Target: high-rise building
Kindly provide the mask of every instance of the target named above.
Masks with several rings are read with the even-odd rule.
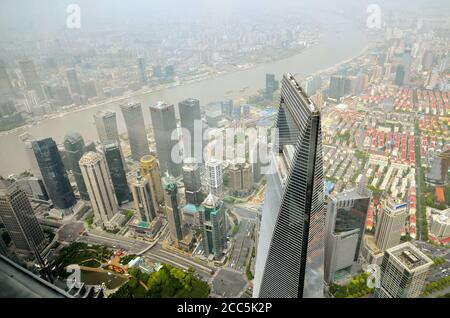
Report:
[[[139,57],[137,60],[137,69],[139,80],[141,84],[145,84],[147,83],[146,66],[145,60],[143,57]]]
[[[98,111],[94,116],[95,125],[97,130],[98,136],[101,143],[105,143],[112,140],[120,143],[119,133],[118,131],[116,117],[116,113],[112,111],[107,110]]]
[[[164,193],[161,182],[161,175],[158,163],[155,157],[151,155],[148,155],[141,158],[140,163],[140,169],[141,175],[146,177],[150,182],[152,188],[152,192],[155,193],[155,197],[158,204],[164,204]]]
[[[230,166],[229,172],[229,188],[231,193],[238,195],[245,195],[250,191],[253,184],[253,177],[251,167],[248,163],[235,163]]]
[[[290,73],[283,75],[280,104],[276,124],[278,131],[278,142],[273,140],[272,174],[267,174],[267,189],[263,208],[255,268],[254,297],[282,298],[299,297],[323,297],[324,265],[324,234],[325,212],[324,208],[321,121],[320,112],[303,91]]]
[[[405,84],[405,69],[404,65],[398,65],[396,70],[394,82],[395,85],[401,86]]]
[[[2,99],[7,97],[11,97],[14,96],[14,90],[5,66],[4,62],[0,60],[0,96]]]
[[[197,163],[190,161],[185,161],[183,168],[183,179],[185,191],[186,202],[191,204],[198,205],[202,203],[204,197],[200,187],[202,187],[201,182],[201,174],[199,165]]]
[[[66,153],[69,165],[70,170],[71,170],[76,182],[80,196],[84,200],[89,200],[89,196],[88,196],[85,183],[81,174],[81,170],[79,166],[79,161],[85,152],[85,145],[84,141],[82,137],[79,133],[75,132],[70,132],[65,135],[64,141],[64,146]]]
[[[43,101],[45,97],[44,92],[41,85],[40,80],[35,68],[34,62],[31,60],[23,60],[19,62],[19,66],[25,82],[27,89],[32,90],[34,90],[36,94],[39,101]]]
[[[182,221],[181,209],[180,202],[180,198],[178,192],[178,188],[174,178],[171,176],[165,176],[162,181],[163,181],[165,204],[165,209],[169,227],[170,235],[172,241],[177,247],[179,241],[183,240]]]
[[[151,118],[159,163],[161,172],[163,173],[167,172],[176,178],[180,176],[182,172],[181,156],[172,154],[179,154],[179,149],[177,153],[176,147],[178,147],[178,133],[176,130],[176,122],[174,105],[161,102],[159,102],[155,105],[150,107]]]
[[[95,223],[102,226],[109,222],[118,211],[118,206],[116,198],[114,194],[113,187],[104,157],[100,154],[95,152],[89,152],[84,154],[79,163],[81,170],[87,189],[90,199],[93,211],[94,211]]]
[[[351,274],[352,267],[358,260],[363,239],[371,195],[366,186],[360,184],[360,188],[345,191],[330,197],[330,201],[327,205],[328,210],[326,224],[325,251],[325,282],[330,283],[347,275]]]
[[[114,189],[118,204],[121,205],[130,201],[130,191],[127,180],[126,175],[126,168],[124,165],[124,161],[119,143],[116,141],[110,141],[103,144],[103,151],[106,161],[108,169]]]
[[[32,147],[46,188],[49,196],[56,208],[62,210],[68,210],[73,207],[76,202],[76,200],[65,169],[62,159],[55,141],[51,138],[46,138],[40,140],[32,141]]]
[[[426,278],[430,268],[434,262],[412,244],[409,241],[404,243],[390,248],[385,252],[381,267],[381,275],[380,288],[376,288],[375,295],[378,298],[419,298],[426,282]]]
[[[4,225],[17,251],[27,255],[35,255],[41,251],[45,248],[46,242],[44,234],[37,220],[31,205],[24,190],[23,190],[13,181],[0,178],[0,220]]]
[[[121,106],[120,105],[128,133],[128,137],[131,151],[131,155],[133,160],[138,161],[144,156],[150,154],[149,147],[144,121],[141,105],[140,103],[129,103]]]
[[[36,156],[33,149],[32,144],[35,140],[29,133],[25,133],[19,136],[19,137],[23,144],[24,144],[25,152],[31,168],[30,171],[33,175],[33,176],[37,178],[42,179],[42,177],[36,157]]]
[[[211,193],[210,193],[203,202],[199,212],[200,225],[203,233],[203,239],[202,239],[205,256],[214,255],[214,258],[219,259],[221,258],[227,246],[226,238],[227,232],[225,209],[222,201]]]
[[[202,163],[202,155],[203,147],[197,147],[203,145],[203,134],[201,117],[200,106],[200,102],[196,99],[190,98],[183,101],[178,104],[179,111],[182,131],[183,149],[183,158],[188,158],[192,157],[196,158],[197,163]]]
[[[399,244],[401,236],[401,232],[404,227],[407,214],[407,208],[408,204],[397,200],[391,199],[384,202],[384,205],[380,213],[378,222],[376,226],[375,239],[376,244],[380,250],[384,251]]]
[[[275,80],[275,75],[273,74],[266,74],[266,86],[265,93],[266,99],[271,100],[273,99],[273,93],[277,90],[279,85],[278,81]]]
[[[215,196],[221,196],[223,192],[223,170],[222,161],[217,159],[212,159],[207,161],[206,164],[206,170],[209,189]]]
[[[81,85],[79,80],[75,69],[73,68],[71,68],[66,70],[66,76],[70,92],[72,96],[76,95],[81,96],[82,91],[81,90]]]
[[[149,181],[138,172],[136,176],[130,180],[129,184],[131,189],[134,205],[140,219],[146,222],[150,222],[156,217],[158,204],[157,205],[156,199]]]

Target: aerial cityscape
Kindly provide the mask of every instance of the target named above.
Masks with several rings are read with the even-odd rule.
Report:
[[[344,1],[249,0],[59,1],[6,0],[1,3],[0,22],[0,298],[203,298],[238,299],[267,298],[450,298],[450,3],[444,0]]]

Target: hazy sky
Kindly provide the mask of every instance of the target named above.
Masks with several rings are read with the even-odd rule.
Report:
[[[76,3],[81,7],[81,19],[83,27],[89,28],[103,26],[116,28],[120,27],[145,25],[146,21],[153,20],[160,20],[195,19],[199,16],[209,16],[212,20],[216,16],[235,16],[245,19],[261,12],[269,13],[273,11],[288,10],[290,6],[313,6],[317,10],[329,9],[334,10],[346,10],[365,15],[365,9],[369,3],[375,3],[381,6],[397,7],[400,11],[406,8],[413,8],[413,3],[421,3],[429,6],[450,7],[450,1],[445,0],[334,0],[1,0],[0,9],[0,30],[3,34],[17,31],[36,32],[45,32],[54,30],[65,26],[67,16],[66,9],[69,4]],[[315,12],[308,9],[309,13]]]

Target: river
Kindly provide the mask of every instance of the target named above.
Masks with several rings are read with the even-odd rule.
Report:
[[[146,125],[150,125],[149,105],[161,100],[171,103],[176,103],[188,97],[197,98],[203,105],[212,101],[228,98],[237,98],[252,95],[265,86],[265,73],[274,73],[279,80],[284,72],[289,72],[299,77],[306,76],[334,66],[358,55],[367,47],[367,40],[363,32],[357,29],[353,23],[333,14],[321,12],[321,18],[324,29],[323,35],[317,44],[291,57],[278,61],[257,65],[249,69],[234,72],[196,82],[173,87],[132,98],[131,100],[142,103]],[[87,140],[98,140],[93,120],[94,113],[103,108],[111,109],[117,112],[118,124],[120,132],[125,132],[125,127],[119,106],[122,102],[114,102],[67,114],[61,117],[44,120],[30,128],[22,128],[0,136],[1,153],[0,158],[0,175],[6,176],[13,173],[19,173],[30,168],[22,143],[19,139],[20,134],[28,132],[36,138],[52,137],[59,143],[63,141],[64,135],[71,130],[77,131]],[[246,86],[245,92],[239,91]]]

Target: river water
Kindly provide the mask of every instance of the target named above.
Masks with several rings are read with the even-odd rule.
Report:
[[[149,106],[161,100],[171,103],[176,103],[188,97],[197,98],[203,105],[210,102],[227,98],[237,98],[252,95],[265,86],[265,73],[274,73],[279,80],[284,72],[289,72],[299,77],[305,76],[334,66],[360,54],[367,47],[367,40],[365,36],[353,23],[333,14],[321,12],[321,18],[325,33],[316,45],[294,56],[281,60],[264,64],[260,64],[252,68],[223,75],[193,83],[177,86],[131,98],[132,101],[141,102],[143,107],[144,117],[146,125],[150,125]],[[98,140],[92,116],[99,110],[105,108],[117,111],[118,124],[120,132],[125,132],[125,127],[119,106],[126,101],[121,101],[102,105],[84,110],[67,114],[63,117],[44,120],[30,128],[23,128],[8,134],[0,135],[0,175],[6,176],[13,173],[20,173],[30,167],[22,144],[19,139],[20,134],[28,132],[37,139],[48,137],[54,138],[58,143],[62,142],[65,134],[71,130],[77,131],[87,140]],[[239,91],[247,86],[244,92]]]

